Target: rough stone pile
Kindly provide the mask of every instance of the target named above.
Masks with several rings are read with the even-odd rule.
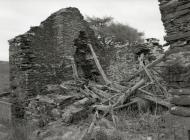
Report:
[[[26,112],[26,118],[30,120],[34,121],[41,127],[46,125],[50,122],[54,121],[59,120],[61,119],[63,123],[71,124],[79,121],[83,119],[88,117],[88,115],[92,113],[94,108],[92,105],[102,102],[103,102],[116,93],[116,92],[109,88],[109,87],[92,83],[79,82],[73,80],[71,81],[64,82],[59,85],[47,85],[46,89],[43,94],[42,94],[30,99],[28,105],[25,110]]]

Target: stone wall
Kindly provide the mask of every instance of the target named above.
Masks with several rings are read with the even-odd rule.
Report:
[[[188,0],[159,0],[160,4],[160,9],[162,17],[162,20],[167,34],[165,38],[165,39],[170,46],[171,50],[173,52],[170,56],[169,55],[167,60],[168,66],[166,78],[169,83],[170,84],[177,87],[190,87],[190,1]]]
[[[73,73],[71,59],[73,59],[77,48],[76,43],[74,47],[75,40],[79,37],[79,33],[81,32],[85,33],[88,41],[90,41],[95,50],[98,55],[100,55],[101,50],[99,45],[96,40],[93,30],[90,29],[87,23],[83,18],[78,9],[74,8],[66,8],[54,13],[44,21],[39,26],[33,27],[26,33],[18,36],[13,39],[9,40],[10,48],[10,74],[11,88],[14,96],[18,97],[22,102],[32,96],[43,93],[45,86],[49,84],[59,84],[61,81],[73,79]],[[81,77],[85,76],[85,73],[81,67],[78,67],[79,71],[83,71],[80,74]],[[98,71],[94,67],[94,71]]]

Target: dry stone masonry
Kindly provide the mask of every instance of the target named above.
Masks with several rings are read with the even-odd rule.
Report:
[[[173,105],[170,110],[171,114],[175,115],[171,118],[169,118],[173,121],[173,125],[180,121],[181,127],[179,128],[186,130],[188,130],[183,134],[187,135],[183,139],[190,139],[190,117],[190,107],[189,109],[190,102],[189,98],[190,90],[190,1],[188,0],[159,0],[160,2],[160,8],[162,16],[162,20],[164,24],[166,31],[167,35],[165,39],[168,43],[172,49],[170,50],[174,52],[168,57],[171,59],[169,63],[170,65],[167,74],[166,78],[171,86],[173,86],[170,92],[173,96],[172,97],[171,102]]]
[[[93,30],[90,29],[87,23],[83,18],[78,9],[74,8],[65,8],[67,9],[62,9],[54,13],[44,21],[38,26],[32,27],[29,31],[22,35],[17,36],[13,39],[9,40],[10,48],[10,74],[11,88],[13,95],[14,99],[20,101],[25,101],[29,98],[39,94],[43,94],[44,88],[49,84],[59,84],[65,80],[70,80],[73,78],[73,74],[72,63],[74,58],[76,65],[80,77],[92,79],[98,76],[98,71],[95,66],[94,61],[90,55],[89,50],[87,47],[87,43],[90,41],[97,55],[101,55],[101,48],[96,40]],[[86,64],[86,67],[83,65]]]
[[[190,87],[190,1],[188,0],[159,0],[160,4],[160,9],[162,17],[162,20],[167,34],[165,38],[165,39],[168,43],[173,51],[173,53],[168,57],[172,59],[167,63],[170,65],[170,69],[168,71],[167,81],[168,81],[170,85],[174,86],[178,86],[184,88]]]

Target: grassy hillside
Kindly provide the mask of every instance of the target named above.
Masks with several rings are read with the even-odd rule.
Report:
[[[5,61],[0,61],[0,92],[4,91],[9,88],[9,62]]]

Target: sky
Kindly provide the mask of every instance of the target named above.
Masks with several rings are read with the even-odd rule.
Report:
[[[140,31],[145,33],[145,37],[148,38],[154,37],[160,39],[160,43],[164,44],[163,37],[165,34],[163,25],[161,21],[161,17],[158,4],[158,0],[0,0],[0,60],[4,60],[8,61],[9,53],[9,49],[8,40],[20,34],[22,34],[29,30],[30,26],[37,26],[51,14],[57,11],[62,8],[71,7],[77,7],[85,17],[86,15],[90,16],[101,17],[108,16],[112,16],[116,22],[120,22],[132,26]]]

